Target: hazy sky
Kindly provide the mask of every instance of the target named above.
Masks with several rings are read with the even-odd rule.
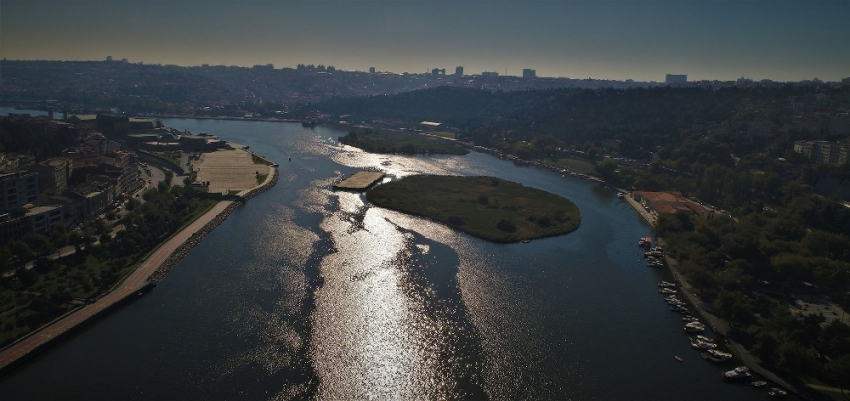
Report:
[[[218,64],[246,66],[271,63],[277,67],[294,67],[299,63],[333,65],[340,69],[403,72],[424,72],[430,68],[446,68],[449,74],[460,64],[467,74],[490,70],[518,76],[523,68],[536,69],[539,76],[663,81],[666,73],[686,73],[689,79],[733,79],[744,76],[756,79],[792,80],[811,79],[837,80],[850,76],[850,0],[758,0],[744,1],[702,0],[490,1],[397,0],[393,1],[335,1],[77,0],[0,0],[0,56],[12,59],[101,60],[109,55],[135,62],[187,65]]]

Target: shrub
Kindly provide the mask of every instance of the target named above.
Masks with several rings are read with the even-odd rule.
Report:
[[[512,233],[516,232],[516,226],[512,221],[504,219],[501,219],[497,224],[497,228],[502,231],[510,233]]]

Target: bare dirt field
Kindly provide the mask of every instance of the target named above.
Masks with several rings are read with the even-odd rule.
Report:
[[[251,153],[244,150],[224,150],[202,154],[199,160],[193,163],[193,168],[197,173],[197,181],[210,181],[209,192],[223,193],[229,191],[238,191],[252,188],[257,186],[256,174],[265,175],[269,174],[269,167],[262,164],[254,164]]]

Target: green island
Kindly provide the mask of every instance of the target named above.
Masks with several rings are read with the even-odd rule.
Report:
[[[340,143],[356,147],[372,153],[428,154],[445,154],[462,155],[469,154],[468,150],[436,138],[431,138],[416,134],[373,130],[352,130],[345,136],[339,138]]]
[[[580,215],[577,206],[567,199],[554,194],[493,177],[470,177],[417,175],[381,185],[367,192],[367,198],[376,205],[390,209],[430,218],[472,235],[494,242],[507,243],[565,234],[576,230],[580,224]]]

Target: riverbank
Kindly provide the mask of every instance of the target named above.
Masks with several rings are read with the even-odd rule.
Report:
[[[817,396],[804,387],[802,383],[798,385],[794,384],[765,367],[761,365],[760,360],[754,356],[740,343],[734,340],[734,336],[730,336],[730,329],[725,320],[713,314],[711,306],[700,298],[691,285],[680,272],[678,261],[665,253],[665,261],[671,273],[680,286],[681,293],[685,295],[701,316],[711,327],[714,332],[726,339],[726,344],[739,360],[753,371],[791,392],[803,399],[811,399]],[[663,246],[664,240],[659,237],[658,245]]]
[[[754,356],[740,343],[729,336],[729,328],[725,321],[712,313],[712,309],[710,305],[702,300],[694,290],[693,286],[686,280],[679,270],[678,261],[665,253],[664,258],[670,272],[678,284],[682,292],[704,320],[709,324],[714,332],[726,339],[726,344],[735,355],[739,359],[753,371],[802,398],[807,400],[812,395],[805,388],[793,384],[761,365],[759,360]],[[658,217],[645,209],[642,204],[632,198],[629,193],[625,193],[623,199],[629,203],[641,217],[654,227]],[[657,237],[658,245],[666,248],[663,244],[663,239]]]
[[[196,245],[210,232],[227,218],[243,202],[231,201],[221,201],[211,209],[180,231],[176,233],[154,251],[145,261],[118,286],[92,303],[76,310],[44,326],[11,344],[0,351],[0,375],[8,372],[81,329],[87,324],[92,322],[149,291]],[[277,168],[272,168],[273,172],[266,179],[263,184],[249,190],[242,191],[239,195],[242,199],[247,200],[274,186],[278,178]]]

